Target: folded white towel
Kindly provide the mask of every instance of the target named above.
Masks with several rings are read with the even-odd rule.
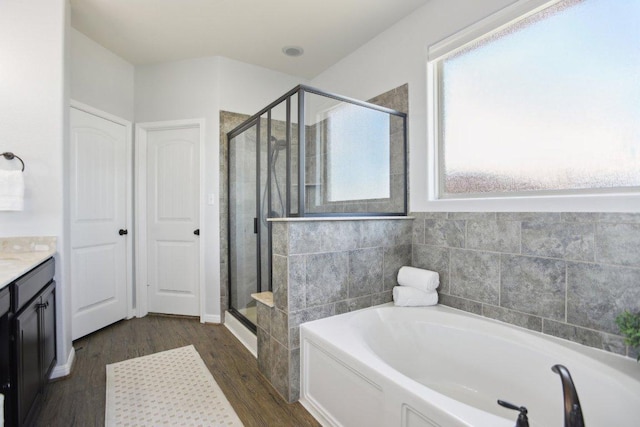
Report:
[[[393,288],[393,295],[394,305],[399,306],[415,307],[416,306],[430,306],[438,304],[438,295],[436,291],[430,291],[426,292],[412,287],[404,286],[397,286]]]
[[[22,171],[16,170],[0,170],[0,211],[19,211],[24,209],[24,191],[25,187],[24,182],[24,177]]]
[[[406,266],[402,266],[399,270],[397,277],[398,284],[402,286],[408,286],[425,291],[435,291],[439,285],[439,274],[436,272],[419,268]]]

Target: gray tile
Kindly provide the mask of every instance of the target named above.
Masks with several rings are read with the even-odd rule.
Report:
[[[335,305],[336,304],[332,303],[321,306],[318,306],[299,311],[300,312],[291,313],[289,320],[289,328],[297,328],[300,324],[332,316],[335,314]]]
[[[366,308],[373,306],[373,300],[372,295],[366,295],[366,296],[355,298],[349,299],[347,300],[348,308],[349,312]]]
[[[640,213],[600,213],[599,218],[601,222],[624,223],[640,223]]]
[[[387,303],[392,302],[392,291],[386,291],[381,293],[372,295],[372,303],[371,301],[372,306],[383,304]]]
[[[491,253],[455,249],[451,249],[451,264],[450,291],[451,295],[457,296],[491,304],[498,305],[499,299],[499,285],[500,255]]]
[[[635,360],[640,361],[640,349],[635,348],[628,346],[627,347],[627,356]]]
[[[337,315],[344,314],[349,312],[349,305],[348,300],[343,300],[335,303],[335,315]]]
[[[273,254],[284,255],[288,255],[288,223],[284,222],[272,222],[272,250]]]
[[[284,312],[278,309],[273,309],[271,312],[271,336],[281,344],[287,346],[289,341],[288,332],[289,332],[288,321],[288,315]]]
[[[348,280],[349,252],[333,252],[331,253],[308,255],[306,259],[306,306],[309,307],[317,305],[321,305],[341,300],[347,298],[348,284]]]
[[[298,327],[293,327],[289,329],[289,342],[288,347],[291,351],[300,347],[300,328]]]
[[[281,344],[272,338],[271,343],[271,384],[284,400],[288,402],[289,394],[289,351]]]
[[[401,246],[396,246],[384,248],[383,275],[383,290],[390,290],[397,285],[397,274],[401,266],[411,266],[412,250],[412,245],[399,245]]]
[[[288,311],[291,312],[300,310],[306,307],[306,256],[302,255],[288,257],[288,304],[289,302]]]
[[[407,244],[411,244],[412,238],[412,233],[413,221],[405,219],[395,219],[391,220],[370,220],[358,221],[360,231],[357,248],[380,247],[386,247]]]
[[[381,292],[383,289],[383,248],[372,248],[370,249],[361,249],[349,252],[349,271],[348,298],[354,298]]]
[[[359,231],[358,226],[356,221],[332,221],[320,222],[315,221],[311,222],[293,222],[289,224],[289,254],[321,253],[326,252],[342,251],[356,249]]]
[[[496,213],[492,212],[448,212],[448,219],[459,220],[483,220],[485,221],[496,220]]]
[[[359,248],[382,247],[390,245],[390,238],[386,235],[387,225],[383,220],[366,220],[364,221],[358,221],[359,232],[357,246]]]
[[[300,394],[300,349],[296,349],[289,352],[289,394],[288,403],[292,403],[298,401]]]
[[[415,216],[417,220],[418,219],[432,219],[445,220],[449,217],[447,212],[413,212],[409,215],[411,216]]]
[[[614,266],[580,263],[567,263],[567,322],[573,324],[614,334],[620,334],[615,323],[615,317],[625,309],[633,312],[640,311],[640,269]]]
[[[559,320],[565,320],[565,261],[549,259],[507,255],[503,255],[501,266],[501,284],[500,305],[503,307],[538,316]]]
[[[622,355],[627,355],[627,347],[622,337],[610,334],[602,333],[602,349],[610,352]]]
[[[594,224],[588,223],[536,223],[524,222],[522,225],[522,253],[532,255],[586,261],[593,261],[595,257],[595,229]]]
[[[603,342],[602,335],[598,332],[572,325],[547,319],[543,319],[543,333],[568,340],[599,349],[603,349]]]
[[[412,243],[417,244],[424,244],[425,228],[425,222],[424,218],[416,218],[413,223],[412,238]]]
[[[258,328],[257,333],[257,351],[258,355],[257,359],[260,372],[271,382],[271,370],[272,366],[271,357],[271,349],[270,345],[271,339],[270,335],[267,332],[260,328]]]
[[[482,311],[482,304],[478,302],[445,294],[439,294],[439,302],[440,304],[448,306],[468,312],[476,314],[481,315]]]
[[[517,221],[540,222],[559,222],[561,219],[561,214],[557,212],[498,212],[497,217],[498,221]]]
[[[597,224],[596,231],[596,260],[599,262],[632,266],[640,266],[640,224],[628,224],[624,223],[616,224]]]
[[[271,311],[274,309],[266,305],[261,303],[257,303],[257,326],[265,331],[265,332],[270,333],[271,327]]]
[[[520,253],[520,223],[515,221],[485,221],[469,220],[467,223],[467,241],[466,248],[509,253]]]
[[[272,283],[273,299],[275,307],[288,313],[289,302],[288,304],[288,264],[286,256],[276,255],[272,255]]]
[[[573,222],[586,223],[599,222],[599,213],[579,212],[562,212],[561,217],[563,222]]]
[[[542,318],[514,311],[501,307],[483,304],[482,311],[483,316],[521,327],[540,332],[542,331]]]
[[[425,269],[437,272],[439,275],[440,284],[438,288],[438,292],[450,293],[450,280],[449,275],[450,253],[450,249],[424,245],[413,245],[412,261],[411,266]]]
[[[405,162],[404,143],[404,133],[401,129],[401,131],[392,133],[389,140],[390,160],[389,162],[390,166],[390,173],[395,174],[403,173],[404,169]]]
[[[465,244],[465,221],[459,220],[439,220],[425,219],[425,244],[437,246],[462,248]]]

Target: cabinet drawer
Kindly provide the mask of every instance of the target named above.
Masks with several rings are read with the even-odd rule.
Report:
[[[13,304],[13,311],[16,313],[35,296],[39,293],[39,291],[53,279],[55,271],[55,263],[53,258],[50,258],[20,278],[14,283]]]
[[[0,317],[4,316],[9,310],[10,308],[10,301],[11,303],[10,296],[9,287],[5,287],[4,289],[0,290]]]

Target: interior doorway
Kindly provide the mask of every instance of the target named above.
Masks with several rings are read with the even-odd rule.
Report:
[[[203,243],[200,238],[203,196],[201,185],[202,179],[201,155],[204,141],[204,119],[194,119],[136,124],[136,258],[137,308],[138,316],[143,316],[150,312],[195,316],[204,318],[204,302]]]

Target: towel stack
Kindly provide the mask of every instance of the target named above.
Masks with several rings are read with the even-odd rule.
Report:
[[[397,279],[399,286],[393,287],[393,299],[396,306],[429,306],[438,304],[438,295],[436,290],[439,285],[439,276],[437,272],[427,270],[413,267],[403,266],[398,273]]]
[[[21,211],[24,207],[24,191],[25,187],[24,182],[23,172],[18,170],[0,170],[0,211]]]

